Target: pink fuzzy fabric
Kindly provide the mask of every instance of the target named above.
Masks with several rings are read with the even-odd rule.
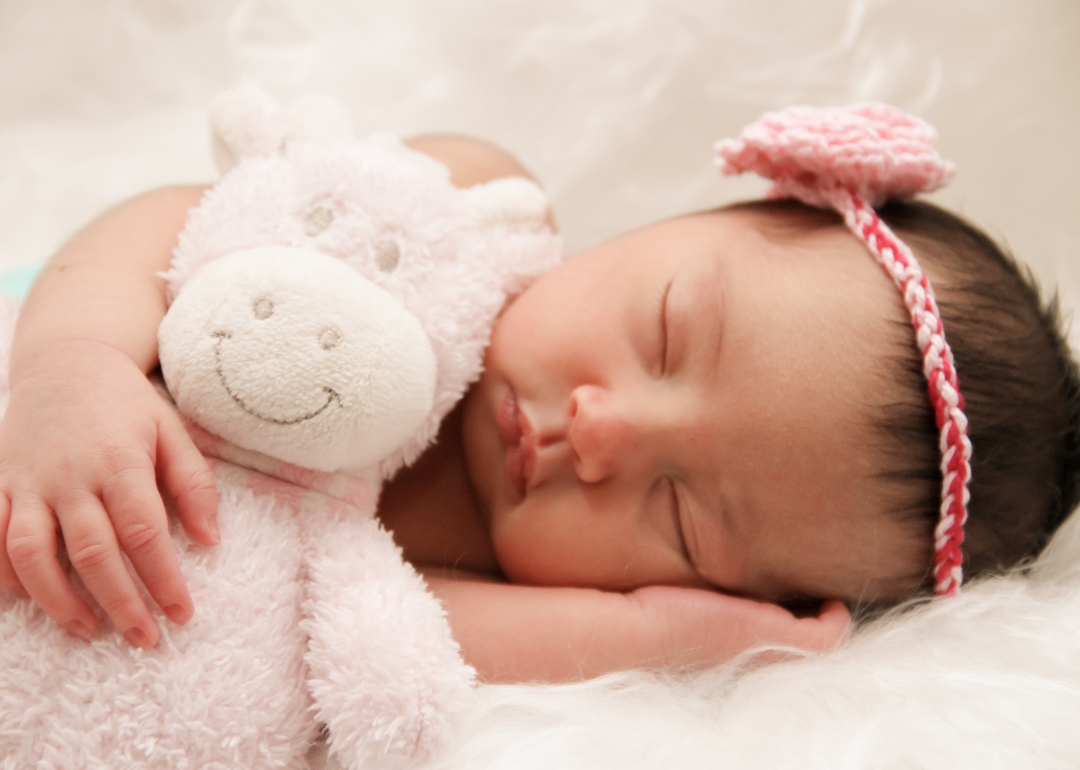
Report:
[[[344,767],[381,767],[435,755],[448,743],[451,720],[466,704],[475,672],[462,662],[442,609],[374,516],[380,479],[308,472],[221,441],[193,427],[192,437],[211,456],[220,494],[221,545],[209,549],[190,540],[175,520],[171,527],[182,570],[196,605],[196,615],[184,626],[174,626],[158,613],[163,638],[153,650],[130,648],[99,611],[101,630],[89,643],[69,636],[30,601],[2,591],[0,599],[0,768],[101,769],[301,768],[321,723],[329,725],[331,747]],[[80,580],[72,573],[73,583],[86,596]]]
[[[937,136],[933,126],[890,105],[867,103],[841,108],[794,107],[778,112],[768,113],[742,131],[739,138],[719,141],[716,148],[718,165],[724,174],[737,174],[750,171],[774,181],[770,197],[795,197],[810,205],[833,207],[827,191],[838,188],[847,189],[874,207],[891,198],[900,198],[934,190],[948,183],[956,173],[954,165],[941,159],[933,146]]]

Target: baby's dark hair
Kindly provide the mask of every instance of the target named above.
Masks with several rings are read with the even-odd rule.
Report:
[[[971,492],[963,549],[965,579],[1009,570],[1037,555],[1077,503],[1080,492],[1080,375],[1063,333],[1057,296],[1045,303],[1033,275],[980,230],[954,214],[924,201],[895,201],[878,209],[879,216],[910,246],[933,279],[946,337],[954,355],[973,448]],[[923,520],[929,533],[937,522],[941,480],[938,436],[919,357],[913,343],[895,359],[905,394],[921,393],[921,398],[902,398],[887,407],[878,425],[892,468],[885,476],[909,489],[895,513],[912,521]]]
[[[1080,498],[1080,374],[1063,334],[1057,297],[1044,303],[1033,275],[977,228],[955,215],[925,201],[893,201],[878,209],[878,214],[914,252],[933,282],[947,340],[953,352],[973,446],[971,492],[963,549],[965,580],[1017,568],[1038,554]],[[939,513],[942,480],[939,435],[910,320],[898,319],[894,345],[880,364],[886,403],[871,411],[886,469],[878,475],[890,488],[891,514],[926,540],[928,555]],[[781,227],[766,226],[773,234],[844,226],[837,214],[790,201],[759,201],[734,207],[760,213]],[[933,589],[930,559],[910,577],[927,594]]]

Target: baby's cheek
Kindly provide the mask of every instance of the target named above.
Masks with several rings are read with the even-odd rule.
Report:
[[[549,554],[551,550],[542,530],[535,526],[535,522],[526,521],[522,511],[518,509],[508,512],[494,512],[491,524],[491,542],[500,568],[510,581],[515,583],[537,585],[552,585],[549,578],[551,568]]]
[[[589,585],[590,574],[599,560],[600,554],[595,552],[590,559],[582,550],[583,533],[563,517],[551,514],[550,505],[543,505],[538,501],[529,500],[492,521],[492,544],[501,569],[513,583],[554,586]]]
[[[655,560],[625,537],[625,528],[619,527],[616,517],[606,517],[584,510],[574,510],[557,500],[529,500],[502,519],[493,521],[492,542],[500,567],[511,582],[530,585],[577,587],[611,590],[628,590],[640,584],[671,576],[668,572],[659,570]]]

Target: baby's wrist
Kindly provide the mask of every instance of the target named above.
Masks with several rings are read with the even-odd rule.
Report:
[[[72,336],[52,339],[21,346],[12,352],[9,368],[9,385],[12,390],[21,382],[43,376],[52,377],[59,375],[67,379],[78,377],[80,373],[99,374],[106,368],[125,368],[129,366],[138,370],[138,366],[131,356],[109,343],[93,338]]]

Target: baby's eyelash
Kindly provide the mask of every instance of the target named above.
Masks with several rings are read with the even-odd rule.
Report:
[[[660,331],[660,366],[661,374],[665,374],[667,370],[668,346],[667,302],[668,297],[673,281],[669,281],[665,288],[660,300],[658,314],[658,320]]]
[[[690,556],[682,524],[681,511],[676,487],[674,480],[668,479],[668,481],[672,503],[673,518],[678,539],[680,549],[684,557],[690,562]]]

